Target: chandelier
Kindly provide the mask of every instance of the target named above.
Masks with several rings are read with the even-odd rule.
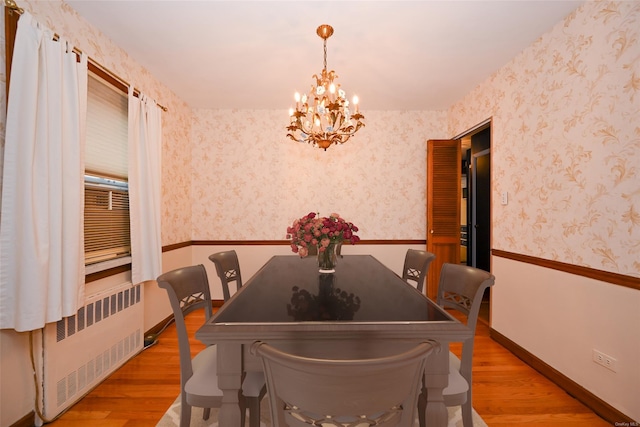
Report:
[[[327,40],[333,33],[333,28],[329,25],[320,25],[315,32],[323,39],[324,49],[324,67],[320,76],[314,74],[315,83],[308,94],[295,93],[296,107],[290,109],[290,125],[286,128],[289,132],[286,136],[298,142],[305,142],[325,150],[333,144],[343,144],[363,126],[364,116],[359,113],[358,96],[353,96],[353,111],[344,91],[334,80],[338,77],[333,70],[327,72]]]

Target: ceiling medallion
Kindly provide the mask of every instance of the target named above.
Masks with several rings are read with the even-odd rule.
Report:
[[[333,28],[329,25],[322,25],[317,28],[317,35],[323,39],[324,51],[324,67],[320,76],[314,74],[315,83],[308,94],[295,93],[296,107],[290,109],[290,124],[287,128],[288,132],[287,136],[297,142],[308,143],[325,150],[333,144],[343,144],[365,124],[361,121],[365,118],[359,111],[357,95],[353,97],[352,104],[347,100],[346,94],[334,80],[338,77],[334,71],[327,71],[327,40],[333,33]]]

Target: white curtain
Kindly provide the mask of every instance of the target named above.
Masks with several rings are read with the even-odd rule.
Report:
[[[24,331],[39,329],[46,324],[74,314],[84,299],[83,203],[84,142],[87,90],[87,57],[82,55],[78,64],[76,55],[64,40],[54,41],[52,32],[38,24],[26,11],[18,22],[8,97],[0,235],[0,327]]]
[[[161,256],[161,150],[162,146],[161,135],[161,112],[159,106],[152,100],[141,94],[137,97],[133,94],[133,85],[129,92],[128,114],[129,132],[129,195],[132,261],[132,282],[136,284],[148,280],[154,280],[162,273]]]

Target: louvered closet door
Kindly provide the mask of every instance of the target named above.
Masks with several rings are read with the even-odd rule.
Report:
[[[427,285],[427,296],[432,299],[436,298],[441,266],[444,262],[455,263],[460,263],[461,181],[461,148],[459,140],[428,140],[427,148],[427,250],[436,256],[429,269]]]

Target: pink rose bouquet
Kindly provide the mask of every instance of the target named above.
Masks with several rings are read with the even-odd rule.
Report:
[[[333,213],[328,217],[319,217],[316,213],[312,212],[300,218],[295,220],[291,226],[287,228],[287,238],[291,240],[291,248],[294,253],[298,253],[302,258],[308,255],[310,246],[316,246],[319,253],[324,252],[329,245],[348,241],[352,244],[356,243],[361,239],[355,234],[359,228],[352,223],[344,220],[339,214]]]

